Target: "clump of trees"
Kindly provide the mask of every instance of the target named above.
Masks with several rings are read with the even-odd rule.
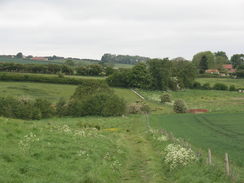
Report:
[[[166,90],[170,89],[173,90],[177,90],[181,88],[187,87],[191,87],[196,76],[196,69],[192,63],[187,61],[177,60],[173,60],[171,61],[167,58],[163,59],[152,59],[144,63],[139,63],[135,65],[132,69],[121,69],[111,75],[107,79],[107,81],[110,86],[121,87],[133,87],[145,89]]]
[[[197,67],[199,73],[202,74],[208,69],[217,69],[221,70],[223,69],[222,66],[224,64],[229,64],[230,62],[225,52],[221,51],[220,51],[213,53],[210,51],[204,51],[206,52],[201,52],[194,55],[192,60],[193,64]]]
[[[58,105],[64,110],[62,114],[69,116],[84,116],[88,115],[109,116],[117,116],[121,115],[125,113],[126,107],[124,100],[115,95],[108,85],[104,84],[100,84],[96,83],[97,84],[90,84],[83,86],[79,86],[71,97],[69,101],[63,105]]]
[[[130,64],[135,64],[141,62],[145,62],[150,59],[147,57],[136,56],[124,55],[115,55],[107,53],[102,56],[101,61],[104,63],[113,63]]]

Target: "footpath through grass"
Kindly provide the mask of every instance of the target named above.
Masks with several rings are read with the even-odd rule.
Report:
[[[70,183],[155,183],[196,183],[205,182],[210,183],[215,182],[221,183],[228,182],[220,172],[204,166],[199,163],[195,163],[191,166],[187,167],[182,167],[174,171],[170,171],[163,162],[164,157],[162,153],[165,147],[164,145],[160,145],[159,141],[154,142],[148,128],[146,119],[144,115],[134,115],[127,117],[99,118],[97,117],[73,118],[58,118],[36,121],[28,121],[0,118],[0,142],[1,146],[0,153],[0,182],[9,183]]]
[[[160,159],[160,154],[154,151],[152,145],[146,138],[146,129],[144,116],[132,116],[134,117],[102,118],[89,117],[85,118],[73,118],[53,119],[37,121],[29,121],[15,120],[3,118],[0,119],[0,131],[1,135],[0,142],[1,146],[0,155],[0,182],[9,183],[46,183],[55,182],[62,183],[66,182],[83,183],[90,183],[145,182],[164,182],[164,178]]]

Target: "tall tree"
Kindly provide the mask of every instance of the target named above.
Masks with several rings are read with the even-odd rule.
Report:
[[[199,64],[199,72],[201,73],[205,73],[205,72],[208,68],[208,60],[207,56],[203,55],[205,56],[202,56],[202,57]]]
[[[209,51],[205,51],[207,52],[202,52],[198,53],[195,55],[194,56],[192,61],[195,66],[196,66],[199,71],[200,71],[202,66],[200,66],[200,63],[204,55],[207,59],[207,68],[215,68],[215,57],[213,53]]]
[[[152,59],[147,62],[147,63],[149,67],[149,72],[152,78],[152,88],[154,89],[163,90],[167,90],[169,86],[170,78],[171,69],[171,65],[168,58],[164,58],[166,59]]]
[[[16,58],[23,58],[23,54],[20,52],[16,54]]]
[[[244,54],[235,54],[231,57],[231,61],[230,59],[232,66],[233,64],[234,68],[238,68],[240,65],[244,64]]]

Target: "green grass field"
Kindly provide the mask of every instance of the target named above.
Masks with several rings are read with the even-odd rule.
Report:
[[[228,86],[233,85],[237,88],[244,88],[244,79],[239,79],[223,78],[197,78],[196,81],[200,82],[202,84],[208,83],[212,86],[216,83],[222,83],[227,85]]]
[[[145,130],[144,120],[144,116],[134,116],[127,118],[97,118],[97,117],[53,119],[37,121],[30,121],[14,120],[3,118],[0,119],[0,131],[1,135],[0,142],[1,146],[0,161],[0,182],[26,183],[63,182],[86,183],[97,183],[138,182],[165,182],[160,161],[160,153],[154,152],[148,141],[142,131]],[[153,154],[153,159],[148,160]]]
[[[172,100],[174,100],[181,99],[185,101],[188,106],[189,109],[194,109],[198,108],[207,109],[211,112],[240,112],[244,111],[244,93],[232,92],[228,91],[206,90],[184,90],[186,91],[169,92],[172,96]],[[139,90],[140,93],[148,100],[160,103],[160,97],[163,93],[159,91],[149,91]],[[172,106],[167,104],[168,105],[164,105],[166,110],[165,111],[166,113],[173,112],[172,110]],[[168,111],[167,109],[168,106]]]
[[[13,119],[0,118],[0,143],[1,147],[0,154],[0,182],[12,183],[19,182],[34,183],[56,182],[93,183],[122,182],[135,183],[139,182],[164,183],[172,182],[179,183],[209,183],[216,182],[220,183],[229,182],[223,175],[223,169],[216,170],[206,166],[197,164],[180,169],[175,172],[169,172],[163,163],[162,151],[165,146],[154,142],[149,135],[146,118],[142,115],[131,115],[123,117],[113,117],[109,118],[97,117],[67,118],[54,118],[37,121],[29,121]],[[188,90],[176,92],[170,92],[174,99],[184,99],[190,108],[205,108],[210,110],[209,114],[194,115],[190,114],[177,115],[173,113],[171,104],[160,104],[159,97],[162,93],[158,91],[150,91],[138,90],[146,98],[145,102],[151,106],[152,110],[150,121],[153,128],[158,129],[162,128],[173,133],[176,137],[180,137],[191,143],[194,149],[204,152],[211,147],[214,157],[214,163],[222,161],[224,152],[230,153],[231,164],[240,175],[244,175],[244,159],[242,155],[244,151],[243,147],[244,141],[244,112],[244,98],[244,94],[226,91],[202,90]],[[23,82],[0,82],[0,96],[28,96],[32,98],[45,98],[56,103],[61,97],[68,99],[74,92],[76,85],[69,85]],[[127,103],[132,103],[141,99],[129,89],[114,88],[115,93],[125,99]]]
[[[74,92],[77,86],[78,85],[70,85],[56,84],[42,83],[22,82],[0,82],[0,96],[26,96],[32,98],[44,98],[49,100],[53,102],[57,102],[60,98],[69,99],[70,97]],[[125,99],[127,103],[131,103],[136,102],[140,98],[128,89],[118,88],[114,88],[114,92],[119,96]]]
[[[161,149],[155,149],[152,141],[148,136],[148,130],[146,124],[146,118],[142,115],[135,115],[127,117],[101,118],[97,117],[69,118],[58,118],[36,121],[29,121],[0,118],[0,132],[1,136],[0,141],[1,146],[0,155],[0,182],[9,183],[47,183],[52,182],[65,183],[69,182],[78,183],[122,183],[126,182],[131,183],[149,183],[190,182],[194,183],[201,182],[212,182],[212,180],[218,183],[228,182],[222,175],[209,168],[203,166],[195,165],[179,169],[176,173],[167,171],[162,164],[162,160]]]
[[[225,113],[217,114],[211,113],[213,114],[200,114],[196,115],[192,114],[174,115],[176,114],[164,115],[151,115],[151,125],[155,128],[159,129],[161,128],[173,133],[177,137],[182,138],[189,142],[194,146],[202,149],[206,151],[209,147],[211,149],[215,157],[223,161],[225,151],[229,154],[232,164],[233,168],[233,161],[237,166],[242,167],[241,175],[244,175],[244,155],[243,157],[244,148],[243,143],[244,145],[244,113]],[[219,160],[214,159],[215,163]],[[244,180],[244,176],[242,176],[243,181]]]

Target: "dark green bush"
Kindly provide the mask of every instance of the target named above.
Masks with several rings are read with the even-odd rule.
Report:
[[[211,89],[211,87],[209,83],[206,83],[202,85],[202,89],[209,90]]]
[[[69,101],[67,108],[67,115],[74,116],[96,115],[103,116],[116,116],[121,115],[125,113],[125,104],[124,100],[115,95],[111,89],[105,84],[102,83],[98,84],[92,84],[84,86],[79,86]]]
[[[236,85],[232,85],[229,87],[229,91],[236,91],[237,90],[235,86]]]
[[[42,99],[38,99],[34,100],[24,97],[15,98],[13,97],[3,97],[1,98],[0,99],[0,115],[3,116],[12,118],[27,119],[38,119],[52,117],[54,114],[54,110],[51,106],[51,104],[47,101]]]
[[[213,89],[218,90],[228,90],[228,86],[222,83],[216,83],[213,87]]]
[[[187,107],[184,101],[182,100],[176,100],[174,103],[173,108],[174,112],[179,113],[186,113],[187,111]]]
[[[60,99],[56,105],[56,114],[59,116],[65,116],[65,115],[67,112],[67,104],[64,98],[60,98]]]
[[[167,93],[166,93],[162,95],[161,94],[160,99],[161,99],[161,103],[171,102],[171,95]]]
[[[48,101],[44,99],[36,99],[34,105],[35,108],[39,109],[41,116],[41,118],[47,118],[51,117],[55,114],[55,110],[51,103]]]
[[[201,89],[202,88],[201,83],[200,83],[196,81],[194,81],[192,85],[192,88],[195,89]]]

